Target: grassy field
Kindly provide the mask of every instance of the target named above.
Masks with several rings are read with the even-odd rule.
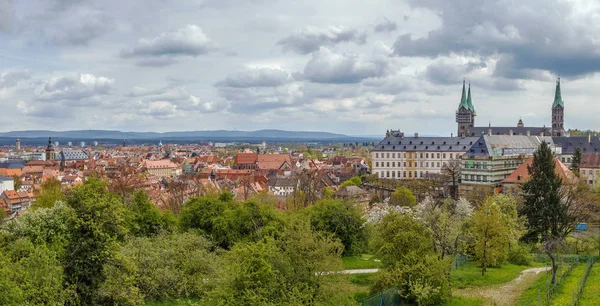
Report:
[[[444,306],[480,306],[484,305],[484,301],[483,299],[473,298],[469,298],[458,296],[453,296],[450,301],[449,301],[441,305]]]
[[[344,269],[368,269],[381,268],[381,263],[372,259],[370,255],[363,254],[362,256],[358,257],[359,256],[349,257],[343,257]]]
[[[584,288],[580,301],[579,305],[596,305],[600,304],[600,262],[596,262],[592,267]]]
[[[508,282],[518,277],[523,270],[533,267],[543,267],[544,265],[539,263],[535,263],[531,266],[522,266],[506,263],[498,268],[488,268],[485,276],[481,276],[481,268],[475,263],[471,262],[458,269],[451,272],[451,277],[452,287],[460,289],[470,287],[477,287],[501,284]]]
[[[585,272],[587,264],[580,264],[575,267],[567,277],[559,283],[555,291],[551,297],[551,305],[555,305],[559,306],[566,305],[573,305],[573,293],[576,297],[578,287],[581,279]]]
[[[325,286],[331,288],[330,290],[325,289],[324,296],[324,301],[320,305],[326,306],[349,305],[361,305],[362,300],[370,296],[369,291],[370,287],[374,282],[377,277],[377,274],[356,274],[352,275],[333,275],[329,276],[328,282],[334,286]]]
[[[546,273],[540,273],[536,281],[530,286],[525,290],[518,300],[516,304],[518,306],[533,305],[537,305],[538,297],[538,289],[540,293],[540,300],[543,301],[544,296],[545,292],[547,292],[550,280],[551,275],[546,275]]]

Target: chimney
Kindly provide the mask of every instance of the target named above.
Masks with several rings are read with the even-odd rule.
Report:
[[[492,130],[490,127],[488,130],[488,136],[491,136],[492,134]]]
[[[453,137],[453,133],[451,133],[451,139]]]
[[[527,137],[528,136],[530,136],[530,132],[528,129],[526,132]]]
[[[588,133],[588,143],[591,143],[591,133],[592,132]]]
[[[509,136],[513,136],[513,130],[509,130]]]
[[[418,133],[414,133],[414,137],[417,138],[418,138]]]

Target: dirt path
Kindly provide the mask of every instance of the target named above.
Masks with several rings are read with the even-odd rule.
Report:
[[[466,297],[472,297],[481,298],[485,301],[485,305],[505,306],[514,305],[519,297],[536,279],[536,275],[546,270],[545,266],[540,268],[534,268],[523,270],[519,276],[506,284],[481,287],[458,289],[452,292],[454,294]]]

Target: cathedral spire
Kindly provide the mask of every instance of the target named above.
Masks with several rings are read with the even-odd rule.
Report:
[[[554,102],[552,106],[553,108],[558,106],[559,105],[564,107],[564,103],[562,99],[560,84],[560,77],[558,77],[556,84],[555,95]]]
[[[471,97],[470,82],[468,88],[467,105],[468,109],[472,111],[473,112],[475,112],[472,102]]]
[[[467,98],[465,85],[465,81],[463,78],[463,85],[462,90],[461,101],[458,108],[459,110],[464,107],[465,109],[470,110],[470,108],[467,102]]]

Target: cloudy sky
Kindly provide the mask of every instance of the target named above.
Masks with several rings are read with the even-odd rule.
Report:
[[[0,130],[43,129],[115,129],[131,131],[168,131],[230,129],[251,130],[268,128],[329,131],[355,135],[377,135],[389,128],[425,134],[446,135],[455,132],[454,113],[459,103],[463,77],[471,82],[477,125],[513,126],[521,116],[526,126],[549,125],[556,76],[561,75],[566,128],[600,129],[600,29],[600,5],[599,1],[531,0],[381,0],[361,1],[339,0],[202,0],[198,1],[136,0],[0,0]]]

